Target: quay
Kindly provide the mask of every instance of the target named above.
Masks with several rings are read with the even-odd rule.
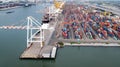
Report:
[[[41,43],[40,42],[32,42],[32,43],[29,43],[30,46],[29,47],[27,47],[27,49],[26,48],[22,55],[19,57],[23,59],[23,58],[34,58],[35,59],[36,58],[37,59],[37,58],[43,59],[43,58],[55,58],[56,57],[57,47],[55,45],[53,45],[53,43],[51,44],[48,43],[50,42],[51,38],[55,30],[54,28],[57,26],[55,25],[57,22],[56,23],[55,22],[50,22],[49,25],[48,29],[44,29],[44,42]],[[39,38],[40,33],[43,33],[41,31],[38,31],[35,35],[34,37],[35,40],[40,40],[38,39]],[[41,45],[41,44],[44,44],[44,45]],[[52,23],[55,23],[55,24]]]
[[[33,44],[29,49],[28,47],[20,57],[22,59],[42,59],[46,58],[51,59],[49,58],[53,59],[56,58],[57,47],[53,46],[46,46],[42,47],[38,44],[37,43]]]
[[[32,58],[36,59],[40,58],[41,59],[46,58],[50,58],[54,59],[56,56],[57,51],[58,47],[58,42],[64,43],[65,46],[118,46],[116,47],[120,46],[120,22],[115,22],[117,21],[111,20],[115,17],[114,16],[109,16],[102,14],[104,12],[97,10],[96,9],[96,8],[91,6],[81,5],[77,5],[67,4],[63,2],[62,5],[64,5],[65,6],[61,9],[62,8],[57,9],[53,6],[52,5],[51,9],[56,9],[51,11],[53,12],[52,13],[48,12],[45,17],[44,20],[41,21],[46,23],[43,23],[43,25],[39,24],[39,22],[38,22],[31,17],[28,18],[28,24],[26,28],[28,33],[27,34],[27,47],[23,53],[23,54],[19,57],[23,59],[28,58]],[[34,29],[38,30],[37,32],[33,34],[32,31]],[[52,19],[52,21],[48,20],[51,19]],[[36,25],[37,26],[32,26],[32,25]],[[33,24],[31,23],[34,22]],[[28,37],[31,36],[30,38]],[[60,4],[62,3],[58,3]],[[112,18],[110,17],[114,17]]]
[[[55,35],[54,34],[56,29],[58,25],[61,21],[59,20],[58,19],[62,11],[63,10],[57,9],[53,11],[56,13],[53,13],[53,16],[48,16],[51,17],[52,17],[53,20],[48,22],[49,23],[43,23],[42,25],[33,18],[31,17],[28,18],[29,23],[28,21],[27,31],[28,33],[27,32],[28,36],[27,34],[28,39],[27,37],[28,40],[27,47],[20,57],[22,59],[45,59],[43,58],[47,59],[45,58],[50,59],[55,59],[56,57],[57,50],[58,48],[55,43],[56,42],[51,39],[54,39]],[[31,34],[31,30],[32,30],[34,29],[38,30],[37,32],[33,34],[32,32]],[[36,26],[30,27],[33,25],[35,25],[34,24],[38,26],[34,27]],[[61,8],[63,4],[64,6],[64,1],[61,5]],[[51,6],[52,9],[54,6]],[[50,12],[47,14],[51,14]],[[31,36],[30,38],[29,40],[29,36]],[[36,22],[33,22],[34,21]]]
[[[26,49],[25,50],[21,56],[19,57],[23,59],[29,58],[28,59],[32,58],[37,59],[37,58],[41,59],[46,58],[53,58],[53,60],[56,56],[57,48],[54,44],[53,46],[54,43],[50,44],[49,43],[52,37],[52,36],[54,33],[57,22],[52,21],[52,22],[49,23],[49,25],[47,25],[48,27],[47,28],[49,29],[43,29],[44,33],[43,37],[44,35],[44,42],[40,43],[41,42],[33,42],[29,44],[30,46]],[[34,39],[37,40],[38,39],[39,41],[38,37],[39,39],[40,33],[43,33],[41,31],[37,31],[39,32],[35,33]],[[45,28],[46,24],[44,25],[43,23],[43,28],[44,26]],[[43,44],[45,45],[40,45]]]
[[[74,46],[79,47],[77,46],[84,47],[120,47],[120,44],[116,43],[77,43],[79,44],[75,43],[77,44],[73,43],[64,43],[65,46]]]

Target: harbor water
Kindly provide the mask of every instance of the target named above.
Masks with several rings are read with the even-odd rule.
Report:
[[[68,46],[61,48],[58,49],[56,59],[40,59],[36,60],[32,59],[19,59],[20,56],[25,49],[27,45],[26,44],[26,37],[27,31],[25,30],[10,30],[0,29],[0,67],[120,67],[120,47],[68,47]],[[39,6],[34,6],[23,8],[24,7],[9,10],[5,11],[0,11],[0,26],[7,25],[21,24],[23,22],[18,22],[24,19],[28,16],[32,16],[36,18],[40,22],[43,14],[38,10],[43,10],[45,7],[42,5],[37,5]],[[13,13],[7,14],[5,13],[8,11],[14,11]]]

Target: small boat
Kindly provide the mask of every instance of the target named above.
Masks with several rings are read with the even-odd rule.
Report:
[[[15,12],[13,11],[9,11],[5,13],[7,13],[7,14]]]
[[[24,7],[28,7],[33,5],[31,4],[28,3],[24,4]]]

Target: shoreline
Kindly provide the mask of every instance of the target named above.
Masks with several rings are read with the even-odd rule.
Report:
[[[13,9],[23,7],[21,6],[17,6],[13,7],[5,8],[0,9],[0,11],[4,11]]]
[[[92,47],[120,47],[120,44],[116,43],[64,43],[64,46],[79,46]]]

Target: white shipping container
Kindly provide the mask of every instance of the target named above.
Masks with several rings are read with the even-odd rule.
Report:
[[[55,58],[57,48],[55,47],[53,47],[51,55],[51,58]]]

